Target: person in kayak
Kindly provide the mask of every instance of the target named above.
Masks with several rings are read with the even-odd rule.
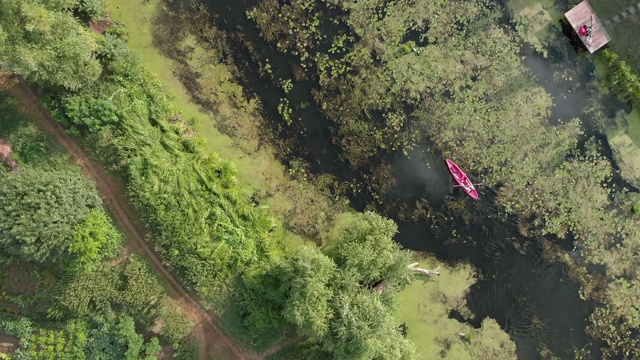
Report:
[[[471,185],[466,184],[464,185],[463,186],[465,190],[466,191],[468,192],[473,190],[473,186]]]

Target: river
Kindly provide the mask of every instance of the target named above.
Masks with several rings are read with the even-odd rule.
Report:
[[[393,171],[400,189],[390,201],[411,204],[417,199],[425,198],[433,210],[441,215],[436,221],[404,222],[398,219],[399,231],[396,240],[406,248],[433,253],[441,260],[448,262],[468,261],[478,269],[480,280],[470,288],[467,298],[468,305],[476,320],[463,319],[460,314],[452,313],[451,317],[479,326],[482,317],[494,318],[516,343],[518,356],[522,359],[542,359],[540,353],[543,348],[561,359],[573,359],[573,351],[584,347],[590,349],[595,358],[599,358],[598,343],[584,332],[594,305],[579,298],[578,285],[569,278],[567,265],[545,259],[541,242],[521,236],[514,221],[501,218],[493,202],[495,193],[489,188],[482,190],[482,199],[476,203],[469,199],[464,204],[466,211],[463,216],[449,210],[446,203],[465,195],[458,191],[451,191],[451,181],[441,155],[418,145],[408,156],[398,155],[393,163]],[[629,110],[627,105],[610,96],[594,96],[597,90],[592,82],[595,70],[592,59],[580,52],[559,29],[549,56],[545,58],[530,50],[523,50],[524,63],[544,88],[554,97],[551,121],[567,121],[577,116],[583,121],[585,136],[601,136],[588,111],[590,101],[601,101],[607,116],[614,117],[618,110]],[[330,173],[343,181],[362,181],[362,175],[341,162],[339,149],[330,141],[330,121],[325,119],[313,100],[311,90],[315,84],[311,81],[294,82],[292,104],[309,104],[294,114],[302,120],[303,132],[292,134],[282,131],[280,136],[293,136],[300,147],[300,155],[306,158],[315,173]],[[255,25],[245,17],[246,10],[255,4],[255,0],[205,0],[215,25],[252,44],[262,59],[268,59],[278,77],[291,78],[291,68],[299,62],[296,57],[277,52],[275,48],[261,39]],[[258,67],[241,41],[234,44],[234,55],[243,72],[246,89],[260,98],[266,114],[273,119],[279,119],[277,108],[283,91],[271,81],[263,79],[258,75]],[[352,205],[359,210],[372,201],[372,195],[365,191],[352,196]],[[569,240],[560,244],[568,251],[572,251],[573,243]],[[619,177],[616,183],[629,188]],[[611,158],[611,153],[605,145],[605,155]],[[458,240],[452,241],[452,232]],[[571,74],[564,77],[557,74]]]

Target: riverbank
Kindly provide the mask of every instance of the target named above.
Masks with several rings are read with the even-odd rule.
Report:
[[[284,217],[292,213],[306,217],[320,215],[317,223],[310,227],[315,228],[319,236],[319,241],[323,239],[322,230],[330,227],[330,220],[338,210],[343,211],[348,208],[335,203],[335,198],[313,206],[304,206],[307,197],[315,198],[312,204],[326,196],[310,190],[308,186],[287,178],[287,171],[275,158],[272,150],[256,150],[218,131],[215,116],[195,104],[189,94],[190,89],[185,88],[175,76],[177,64],[162,54],[158,47],[154,46],[154,31],[158,30],[153,18],[156,14],[155,1],[145,5],[134,4],[124,1],[111,1],[110,6],[112,20],[123,22],[130,30],[129,43],[131,47],[141,52],[149,68],[158,74],[168,86],[170,92],[175,93],[177,105],[185,118],[198,117],[197,134],[205,138],[210,149],[237,163],[239,180],[248,183],[263,196],[262,201],[274,209],[279,216]],[[436,330],[432,328],[433,318],[418,316],[426,309],[415,300],[423,298],[436,298],[442,290],[451,298],[460,298],[464,293],[464,284],[469,284],[471,274],[469,270],[460,270],[456,267],[443,271],[442,286],[432,289],[412,285],[402,292],[403,312],[398,316],[401,322],[411,321],[410,337],[419,339],[421,335],[428,334],[431,339],[427,349],[419,349],[422,357],[430,360],[444,345],[435,340]],[[449,305],[443,303],[435,306],[439,310],[431,315],[437,314],[440,324],[449,324],[447,328],[466,329],[467,334],[474,332],[470,327],[448,317]],[[175,48],[188,46],[190,50],[188,59],[195,65],[206,56],[198,49],[199,43],[187,34]],[[213,63],[207,70],[222,74],[222,78],[233,79],[231,71]],[[285,236],[290,247],[294,247],[304,243],[302,235],[289,233]],[[446,336],[451,341],[464,341],[455,334],[448,332]],[[227,89],[238,85],[231,81],[224,84]],[[446,284],[458,284],[450,290]],[[300,210],[292,210],[298,206],[303,206]],[[213,92],[220,88],[208,88]],[[300,221],[303,225],[309,221]],[[265,143],[262,148],[269,148]]]
[[[303,228],[320,236],[320,229],[330,227],[333,214],[348,210],[344,202],[339,202],[318,192],[312,187],[291,179],[286,168],[275,158],[275,149],[270,148],[256,131],[252,132],[253,137],[244,143],[228,136],[217,129],[216,116],[193,101],[188,90],[176,75],[177,63],[163,54],[157,45],[158,41],[179,41],[178,47],[184,46],[196,49],[197,43],[193,37],[169,39],[159,39],[155,37],[161,27],[171,24],[159,24],[159,0],[149,1],[142,4],[123,0],[113,0],[108,2],[111,20],[124,24],[129,31],[128,45],[141,54],[147,67],[161,79],[175,100],[182,117],[186,119],[196,119],[196,129],[198,137],[204,139],[208,148],[234,163],[238,170],[239,180],[257,190],[260,202],[270,207],[278,215],[278,238],[293,247],[321,240],[303,236],[305,231],[296,231],[296,228]],[[212,92],[229,92],[242,93],[242,89],[233,81],[234,75],[231,69],[220,64],[216,69],[219,80],[211,83],[214,88],[207,89]],[[237,107],[231,107],[226,110],[232,112],[229,116],[248,117],[258,116],[249,101],[240,100]]]

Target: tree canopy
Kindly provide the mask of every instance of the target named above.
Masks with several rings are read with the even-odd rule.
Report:
[[[43,0],[0,0],[0,64],[1,69],[11,71],[23,76],[28,80],[39,84],[58,86],[73,90],[78,89],[95,81],[101,73],[101,67],[94,53],[97,46],[92,34],[74,17],[70,10],[78,5],[78,1],[70,0],[47,1]]]
[[[393,299],[402,286],[409,281],[409,254],[392,240],[397,228],[393,222],[374,213],[368,212],[347,217],[335,230],[325,254],[319,248],[303,246],[285,258],[281,264],[270,268],[267,272],[248,276],[247,283],[251,285],[245,305],[255,313],[266,312],[259,307],[280,311],[277,315],[317,345],[318,356],[336,359],[410,359],[414,353],[413,346],[401,334],[393,314],[395,303]],[[248,329],[266,327],[273,330],[274,323],[257,323],[257,319],[266,319],[255,315]],[[374,285],[384,283],[384,290],[380,291]]]
[[[102,203],[93,184],[77,171],[60,171],[56,172],[25,168],[20,171],[6,174],[0,182],[0,239],[0,249],[26,260],[42,262],[54,262],[68,251],[73,243],[77,227],[83,223],[92,211],[101,209]]]
[[[73,262],[71,266],[72,270],[79,271],[89,270],[96,266],[99,261],[106,258],[113,257],[116,253],[122,242],[122,237],[105,212],[98,210],[92,210],[84,221],[75,228],[69,245],[68,252],[73,258]]]

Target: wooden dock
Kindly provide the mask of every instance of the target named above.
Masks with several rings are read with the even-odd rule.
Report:
[[[611,39],[603,24],[586,0],[584,0],[572,9],[565,13],[565,16],[573,28],[574,30],[590,53],[593,53],[609,42]],[[578,32],[581,27],[586,24],[586,25],[591,27],[591,42],[588,41],[588,36],[580,36]],[[592,14],[594,16],[593,23],[591,19]]]

